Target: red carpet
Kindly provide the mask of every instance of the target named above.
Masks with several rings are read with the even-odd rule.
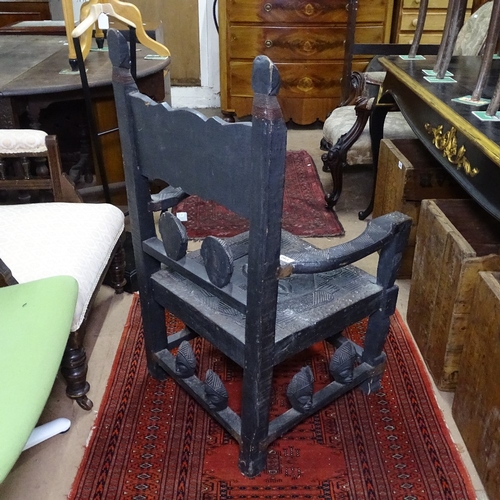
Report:
[[[140,307],[135,299],[116,358],[110,383],[96,422],[96,426],[70,495],[69,499],[201,500],[257,499],[394,500],[466,500],[475,498],[469,479],[435,402],[428,379],[399,316],[394,316],[387,345],[388,365],[381,392],[366,397],[359,391],[350,393],[298,426],[271,446],[266,471],[254,479],[244,478],[237,469],[238,448],[234,441],[195,403],[171,381],[157,382],[147,375],[141,331]],[[195,353],[200,356],[202,373],[209,366],[221,376],[230,394],[230,404],[235,406],[239,369],[200,339],[194,342]],[[285,393],[287,380],[305,363],[299,358],[281,365],[275,381],[274,411],[278,413],[287,408]],[[326,351],[331,347],[321,342],[306,354],[314,354],[311,364],[318,388],[328,378]],[[350,328],[349,335],[354,338],[363,335],[364,322]],[[177,321],[169,316],[173,327]]]
[[[305,237],[334,236],[342,236],[344,231],[335,213],[325,209],[324,192],[320,182],[316,168],[312,159],[306,151],[287,151],[283,216],[283,228],[295,235]],[[247,221],[214,202],[209,202],[202,200],[196,196],[188,198],[176,207],[175,212],[187,212],[186,228],[190,239],[202,238],[211,235],[221,237],[233,236],[247,230],[248,226]]]

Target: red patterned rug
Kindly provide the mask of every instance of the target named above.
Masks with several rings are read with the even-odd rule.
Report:
[[[315,165],[307,151],[287,151],[283,216],[283,228],[293,234],[303,237],[338,236],[344,235],[344,230],[334,211],[325,209],[324,192]],[[224,237],[233,236],[247,230],[248,224],[246,220],[214,202],[202,200],[196,196],[191,196],[176,207],[175,213],[187,212],[187,220],[185,224],[190,239],[204,238],[209,235]]]
[[[237,468],[238,446],[229,435],[171,380],[157,382],[147,374],[141,331],[141,316],[138,301],[134,301],[95,428],[69,497],[74,500],[130,498],[136,500],[322,499],[327,500],[467,500],[475,498],[472,486],[438,408],[414,344],[397,313],[392,319],[390,336],[386,345],[388,364],[381,392],[367,396],[358,391],[349,393],[302,423],[271,446],[266,471],[251,480],[242,476]],[[202,340],[193,340],[203,373],[209,365],[222,377],[230,395],[230,405],[235,405],[240,370]],[[286,409],[286,381],[303,366],[304,357],[299,357],[281,365],[275,381],[274,412],[279,413]],[[314,372],[317,388],[328,381],[328,362],[331,346],[320,342],[306,353]],[[349,335],[358,339],[364,334],[365,322],[350,327]],[[180,326],[175,318],[167,316],[172,331]]]

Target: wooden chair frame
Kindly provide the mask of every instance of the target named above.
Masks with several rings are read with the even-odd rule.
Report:
[[[130,74],[128,46],[120,33],[111,29],[108,36],[121,141],[124,146],[125,173],[142,312],[146,353],[150,374],[159,379],[170,376],[198,402],[240,444],[239,469],[250,478],[265,469],[268,445],[308,416],[357,386],[368,392],[378,389],[385,362],[383,347],[398,293],[394,278],[410,230],[411,220],[398,212],[373,221],[359,239],[322,251],[281,229],[287,129],[276,97],[280,83],[278,71],[266,56],[255,58],[252,79],[254,98],[252,123],[228,123],[218,118],[208,119],[194,110],[170,108],[166,103],[158,104],[139,92]],[[181,222],[167,210],[188,193],[214,200],[250,220],[249,232],[226,239],[206,237],[199,252],[187,252],[187,235]],[[291,408],[271,421],[270,416],[273,367],[325,338],[337,348],[330,364],[333,381],[314,393],[312,369],[305,367],[292,378],[287,390]],[[240,414],[231,409],[223,380],[209,368],[204,377],[197,373],[196,357],[188,341],[199,335],[243,368]],[[363,349],[341,335],[342,329],[369,315],[369,320]],[[376,278],[349,264],[375,251],[381,251]],[[167,336],[165,332],[165,309],[185,323],[185,329]],[[162,195],[151,198],[150,182],[158,178],[170,185]],[[153,211],[161,209],[158,226],[162,241],[157,236]]]

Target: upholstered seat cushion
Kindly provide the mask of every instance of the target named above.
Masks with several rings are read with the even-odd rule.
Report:
[[[46,132],[40,130],[24,129],[0,129],[0,155],[9,156],[7,155],[32,154],[47,152],[45,141],[47,134]]]
[[[348,132],[352,127],[356,120],[355,106],[344,106],[335,109],[325,121],[323,129],[323,136],[330,144],[334,145],[342,135]],[[347,152],[347,164],[352,165],[373,163],[371,148],[371,143],[368,122],[359,138]],[[384,138],[393,139],[407,139],[416,137],[411,128],[400,112],[389,112],[385,121],[384,128]]]
[[[51,276],[64,275],[71,275],[77,280],[79,289],[78,299],[71,330],[75,331],[80,327],[97,284],[124,229],[124,216],[121,210],[109,204],[65,203],[41,203],[35,204],[0,206],[0,255],[18,282],[23,283]]]

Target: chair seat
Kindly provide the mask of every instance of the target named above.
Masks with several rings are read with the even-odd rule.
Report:
[[[365,317],[370,313],[370,305],[376,301],[383,289],[373,276],[354,266],[347,266],[337,270],[313,274],[296,274],[281,280],[279,285],[275,340],[274,365],[304,348],[304,340],[301,344],[301,332],[307,329],[307,345],[337,334],[350,324]],[[176,304],[184,310],[184,316],[187,303],[191,309],[190,314],[198,325],[202,317],[204,323],[210,322],[212,331],[218,332],[210,341],[243,367],[244,359],[245,329],[246,316],[228,303],[200,287],[194,286],[192,281],[169,269],[162,269],[153,275],[154,289],[159,293],[154,297],[174,314],[180,314],[176,310]],[[246,294],[247,282],[246,273],[247,255],[234,261],[234,271],[231,280],[234,296],[234,287],[238,287],[242,292]],[[283,230],[282,235],[282,253],[307,251],[315,247]],[[346,314],[346,309],[360,301],[366,303],[366,308],[360,312],[356,319]],[[190,253],[190,258],[202,261],[198,251]],[[314,333],[310,327],[311,323],[315,325]],[[230,242],[232,238],[225,240]]]
[[[350,105],[337,108],[333,111],[324,123],[323,132],[323,137],[332,145],[336,144],[339,138],[350,130],[356,120],[355,106]],[[372,164],[373,160],[372,156],[370,135],[368,122],[360,136],[347,152],[347,164],[351,165],[366,164]],[[384,126],[384,138],[391,139],[415,139],[416,137],[414,133],[403,116],[400,112],[391,112],[387,114]]]
[[[0,415],[0,484],[16,461],[38,420],[53,386],[68,338],[78,290],[76,281],[68,276],[58,276],[22,284],[0,288],[0,400],[2,404]]]
[[[41,130],[23,129],[2,129],[0,132],[0,155],[10,156],[8,155],[31,154],[46,153],[47,151],[45,140],[47,133]]]
[[[51,276],[64,275],[71,275],[77,280],[79,289],[77,303],[72,324],[71,331],[76,331],[82,323],[87,309],[100,278],[106,267],[117,242],[124,229],[124,216],[121,210],[111,204],[63,203],[40,203],[34,204],[0,206],[0,255],[18,282],[23,283]]]

